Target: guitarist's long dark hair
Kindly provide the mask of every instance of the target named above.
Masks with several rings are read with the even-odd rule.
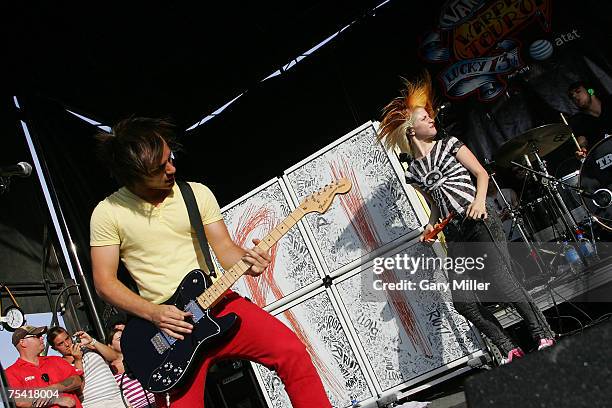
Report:
[[[122,185],[129,186],[136,184],[144,177],[151,175],[152,171],[157,168],[163,153],[163,141],[167,143],[171,150],[176,151],[180,146],[176,141],[176,126],[170,121],[166,119],[160,119],[140,117],[130,117],[119,122],[113,127],[111,133],[101,132],[95,136],[99,143],[97,155],[108,167],[113,177]]]

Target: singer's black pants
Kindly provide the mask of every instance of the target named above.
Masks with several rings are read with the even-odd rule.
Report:
[[[454,259],[458,257],[483,257],[484,269],[457,272],[457,268],[449,272],[454,306],[456,310],[473,324],[493,342],[505,354],[517,347],[516,343],[509,337],[491,311],[482,302],[510,303],[525,321],[532,337],[537,341],[543,338],[552,338],[553,334],[544,317],[529,294],[520,284],[510,270],[511,261],[501,221],[492,208],[487,208],[488,218],[484,220],[474,220],[466,218],[462,215],[456,216],[444,230],[448,245],[448,256]],[[488,290],[457,290],[455,282],[466,280],[490,283]]]

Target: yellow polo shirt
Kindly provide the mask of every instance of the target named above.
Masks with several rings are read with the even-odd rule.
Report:
[[[92,247],[98,246],[119,245],[120,251],[120,258],[137,284],[141,296],[154,303],[162,303],[172,295],[185,275],[190,271],[197,268],[207,271],[207,267],[194,231],[191,227],[186,206],[179,188],[175,184],[170,194],[157,207],[150,204],[123,187],[99,203],[93,211],[90,222],[90,243]],[[215,197],[207,187],[198,183],[188,182],[193,190],[204,225],[222,220],[220,209]]]

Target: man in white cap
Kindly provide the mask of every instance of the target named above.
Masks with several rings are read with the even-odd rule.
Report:
[[[39,356],[44,349],[43,335],[47,332],[47,326],[37,327],[26,325],[16,330],[12,336],[12,342],[19,352],[19,357],[15,363],[6,369],[6,376],[18,407],[82,407],[75,393],[81,387],[81,373],[60,357],[54,356]],[[29,391],[21,391],[33,389]]]

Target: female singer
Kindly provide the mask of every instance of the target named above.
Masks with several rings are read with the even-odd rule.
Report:
[[[454,213],[454,217],[444,230],[448,245],[448,254],[451,258],[485,256],[485,268],[479,272],[475,270],[463,272],[449,271],[449,280],[455,281],[480,279],[491,283],[489,288],[514,306],[525,321],[531,334],[538,344],[538,350],[554,345],[554,336],[545,319],[526,290],[520,286],[510,271],[510,257],[501,222],[496,213],[486,208],[486,196],[489,176],[486,171],[468,147],[455,137],[436,138],[437,132],[433,118],[431,78],[427,72],[421,79],[405,83],[406,87],[401,96],[395,99],[385,107],[378,137],[389,147],[398,147],[412,157],[406,175],[407,182],[413,184],[430,203],[431,215],[421,237],[422,242],[439,218]],[[504,364],[524,355],[520,347],[509,337],[491,311],[484,306],[474,290],[458,290],[452,283],[452,295],[454,308],[473,324],[493,342],[506,357],[500,362]]]

